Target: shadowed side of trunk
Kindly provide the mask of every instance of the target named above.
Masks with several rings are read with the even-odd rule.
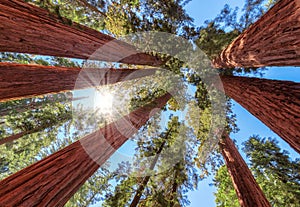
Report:
[[[124,143],[142,126],[148,121],[150,115],[153,110],[164,106],[171,96],[168,93],[149,104],[139,108],[128,115],[106,126],[59,151],[32,165],[8,177],[0,182],[0,206],[63,206],[69,199],[92,174]]]
[[[268,201],[264,195],[261,189],[255,180],[252,174],[247,165],[239,153],[233,142],[227,134],[224,134],[222,139],[220,140],[219,145],[231,178],[240,203],[241,207],[255,207],[253,206],[262,207],[271,207]]]

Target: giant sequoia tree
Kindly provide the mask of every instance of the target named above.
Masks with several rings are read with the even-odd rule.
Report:
[[[242,207],[262,206],[264,207],[271,206],[257,183],[256,182],[252,174],[247,165],[239,153],[233,142],[227,134],[224,134],[224,137],[220,141],[219,145],[231,178],[238,197],[239,202]]]
[[[1,199],[1,205],[34,205],[47,206],[51,205],[56,206],[63,206],[68,200],[79,188],[110,156],[117,149],[142,126],[147,122],[152,109],[163,107],[170,97],[169,93],[164,95],[153,102],[149,104],[139,108],[116,122],[110,124],[57,152],[38,162],[20,171],[1,181],[0,195]]]
[[[223,50],[220,56],[214,60],[214,66],[218,68],[247,67],[278,66],[300,66],[300,60],[299,49],[300,44],[299,40],[300,36],[299,20],[300,14],[300,4],[298,0],[281,0],[276,4],[256,22],[235,39],[227,48]]]
[[[293,207],[298,205],[300,197],[299,196],[299,178],[298,174],[299,170],[299,159],[293,160],[290,159],[288,152],[280,149],[275,139],[260,138],[259,136],[253,136],[243,143],[244,148],[242,149],[250,160],[249,164],[252,172],[257,182],[260,186],[272,206],[277,207],[286,207],[290,206]],[[218,170],[214,179],[214,183],[217,188],[217,192],[215,193],[217,206],[239,207],[238,198],[234,191],[234,187],[231,182],[230,175],[228,174],[226,166],[222,166]]]
[[[143,72],[135,73],[138,70],[130,69],[108,69],[86,68],[82,69],[78,68],[61,67],[47,66],[22,64],[0,63],[1,82],[0,85],[0,101],[14,100],[29,97],[37,96],[49,93],[57,93],[75,89],[75,82],[76,84],[76,89],[81,89],[116,83],[121,81],[134,79],[154,74],[156,70],[155,69],[143,70]]]
[[[160,65],[161,61],[154,57],[143,53],[139,53],[135,48],[123,42],[117,41],[113,38],[97,31],[78,24],[48,11],[22,1],[12,0],[2,0],[0,6],[2,13],[0,20],[3,23],[1,31],[0,52],[15,52],[35,54],[75,58],[109,61],[121,62],[129,64],[154,65]],[[115,41],[107,47],[105,52],[94,53],[110,41]]]
[[[25,121],[22,127],[29,124],[31,128],[12,135],[9,140],[26,134],[30,139],[18,139],[19,145],[7,144],[5,154],[10,149],[21,157],[19,163],[27,158],[29,161],[12,169],[10,159],[0,157],[0,170],[10,174],[30,164],[35,163],[0,182],[0,205],[16,205],[63,206],[72,195],[78,190],[68,205],[87,205],[100,200],[98,195],[109,187],[108,180],[114,176],[107,172],[102,175],[97,170],[137,129],[144,125],[155,107],[161,108],[171,97],[159,86],[171,84],[171,77],[167,80],[156,77],[147,82],[143,76],[153,74],[156,70],[147,70],[128,84],[121,81],[136,70],[111,70],[104,74],[99,74],[100,70],[89,70],[90,76],[81,74],[82,88],[96,85],[88,83],[84,85],[89,78],[99,75],[104,77],[104,81],[96,84],[107,84],[119,82],[123,87],[116,89],[118,94],[128,94],[125,89],[135,85],[129,105],[133,112],[119,120],[87,135],[83,139],[72,144],[74,140],[60,139],[58,132],[45,141],[49,142],[56,138],[57,145],[46,148],[42,156],[35,151],[25,158],[22,153],[30,150],[32,137],[38,138],[37,130],[42,130],[45,137],[54,129],[42,122],[35,129],[31,122]],[[65,1],[43,0],[28,0],[49,11],[32,6],[21,1],[3,0],[0,4],[4,26],[0,33],[3,37],[0,41],[0,51],[21,52],[88,59],[96,49],[116,39],[72,22],[77,22],[98,29],[104,29],[114,35],[119,36],[139,31],[163,31],[191,38],[198,34],[192,26],[192,20],[183,9],[188,0],[171,1],[165,0],[156,1],[150,0],[131,1],[125,0],[97,1],[89,0]],[[212,119],[210,102],[207,91],[202,81],[189,79],[197,86],[195,108],[189,108],[189,113],[195,120],[191,121],[195,134],[185,127],[185,134],[179,134],[178,130],[183,123],[174,123],[158,136],[153,136],[152,130],[158,130],[162,125],[159,119],[155,127],[145,126],[147,140],[138,141],[137,160],[147,166],[147,156],[154,156],[148,170],[158,172],[156,176],[122,177],[114,192],[107,195],[105,205],[110,206],[136,205],[147,206],[185,206],[188,202],[184,194],[189,190],[194,189],[198,181],[198,176],[195,172],[195,163],[202,168],[200,158],[206,143],[213,145],[209,136]],[[299,151],[297,123],[292,123],[292,119],[299,119],[299,91],[296,83],[222,76],[225,92],[239,102],[281,136]],[[2,101],[49,93],[54,93],[73,89],[77,76],[81,70],[64,59],[59,59],[67,68],[46,66],[11,64],[3,63]],[[229,15],[225,7],[220,16],[208,24],[206,28],[200,28],[197,43],[211,59],[216,57],[219,52],[262,14],[261,8],[262,0],[247,0],[244,13],[239,23],[234,22],[235,15]],[[246,165],[229,137],[225,136],[219,143],[242,206],[269,205]],[[125,63],[157,65],[163,63],[158,59],[142,53],[128,57],[124,56],[138,52],[134,48],[117,40],[107,51],[91,58],[99,60],[118,61]],[[177,73],[181,73],[182,62],[172,59],[164,66]],[[200,142],[198,157],[192,157],[194,149],[188,147],[185,139],[178,138],[197,136],[192,144],[195,148]],[[175,145],[171,156],[163,158],[157,155],[171,145]],[[176,110],[180,107],[174,98],[168,105],[168,110]],[[234,119],[228,106],[228,125],[234,128]],[[94,119],[82,120],[82,125],[98,125]],[[65,119],[52,120],[53,114],[48,125],[61,124]],[[34,63],[45,65],[53,65],[41,58]],[[32,63],[33,57],[26,55],[22,63]],[[78,134],[85,132],[84,126],[73,129]],[[128,103],[120,102],[122,106],[120,114],[124,112]],[[8,53],[3,56],[10,62],[12,55]],[[232,26],[232,30],[223,29],[221,25]],[[28,110],[20,107],[15,110],[22,113]],[[175,158],[180,158],[175,165],[169,166]],[[139,103],[148,103],[154,101],[141,108]],[[70,132],[70,125],[64,123],[63,127],[68,127]],[[275,171],[282,177],[286,179],[280,171]],[[298,28],[294,28],[295,34],[298,34]],[[282,11],[289,7],[291,0]],[[287,50],[288,56],[294,52]],[[11,113],[4,109],[3,114]],[[184,81],[187,74],[183,71]],[[39,108],[38,104],[34,104],[34,108]],[[200,116],[193,116],[200,111]],[[43,159],[35,164],[36,159]]]
[[[252,114],[255,116],[282,138],[293,148],[299,153],[300,151],[300,142],[299,138],[300,134],[299,127],[300,129],[300,118],[299,114],[300,108],[300,94],[299,83],[287,81],[282,81],[253,78],[243,77],[225,76],[221,76],[222,83],[226,94],[240,104]]]

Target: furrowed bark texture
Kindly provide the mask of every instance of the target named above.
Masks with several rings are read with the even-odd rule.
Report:
[[[226,76],[221,76],[226,96],[227,95],[233,99],[261,121],[284,140],[300,154],[300,87],[300,83],[297,83],[289,81],[283,81],[244,77]]]
[[[152,69],[137,70],[135,69],[100,69],[86,68],[82,69],[78,68],[71,68],[47,66],[22,64],[0,63],[0,102],[32,97],[50,93],[57,93],[70,90],[81,89],[103,85],[116,83],[117,82],[134,79],[154,74],[156,70]]]
[[[154,65],[160,65],[163,63],[157,58],[147,54],[138,52],[135,48],[128,44],[117,40],[107,35],[65,19],[33,5],[20,0],[1,0],[0,5],[0,52],[15,52],[54,56],[74,58],[98,60],[127,63],[127,64]]]
[[[149,104],[139,108],[128,115],[106,126],[95,132],[88,135],[80,140],[28,167],[8,177],[0,182],[0,206],[52,206],[63,206],[87,179],[124,143],[142,126],[147,122],[154,109],[162,108],[171,96],[168,93]]]
[[[233,142],[227,134],[224,134],[224,138],[220,140],[219,145],[231,178],[240,203],[241,207],[271,207],[271,206],[257,183],[256,182],[252,174],[247,165],[239,153]]]
[[[219,68],[248,67],[277,66],[300,66],[300,0],[281,0],[276,4],[255,23],[246,30],[239,36],[224,50],[222,52],[219,58],[215,59],[213,62],[214,67]]]

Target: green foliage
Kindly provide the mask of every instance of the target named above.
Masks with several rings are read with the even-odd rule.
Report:
[[[234,189],[234,187],[226,166],[224,165],[218,169],[214,178],[214,185],[217,186],[217,192],[215,192],[216,201],[216,205],[219,207],[238,207],[240,206],[238,200],[238,198]]]
[[[299,159],[291,160],[287,151],[283,151],[279,148],[278,143],[275,139],[267,138],[261,138],[257,136],[253,136],[243,144],[244,146],[243,150],[250,160],[250,168],[257,182],[260,186],[272,206],[277,207],[297,207],[300,201],[300,183],[299,174],[300,170]],[[217,205],[221,207],[230,206],[239,206],[236,194],[235,194],[232,182],[225,166],[221,166],[217,172],[214,179],[214,184],[217,188],[217,192],[215,193]]]
[[[250,166],[257,180],[264,192],[266,196],[270,201],[271,205],[275,207],[283,206],[296,207],[300,202],[300,180],[299,176],[300,168],[300,160],[298,159],[294,160],[294,161],[289,158],[289,154],[287,151],[283,151],[279,148],[278,143],[275,139],[271,139],[261,138],[257,136],[252,136],[248,141],[244,143],[244,150],[247,156],[250,160]]]
[[[147,125],[136,137],[137,141],[136,156],[134,166],[127,166],[129,169],[127,176],[119,174],[117,181],[117,185],[114,192],[108,195],[103,206],[129,206],[133,196],[142,184],[147,175],[146,173],[151,173],[148,181],[143,192],[138,206],[184,206],[189,203],[185,195],[186,192],[197,187],[198,181],[193,161],[190,156],[193,152],[190,146],[183,143],[190,141],[186,139],[187,134],[191,132],[179,122],[177,116],[171,116],[166,130],[162,130],[159,123],[160,119],[155,118],[151,119]],[[149,166],[152,163],[155,156],[158,156],[158,159],[151,170]],[[139,170],[133,172],[129,170],[137,167]],[[162,149],[161,154],[155,154],[160,151]],[[186,156],[187,150],[191,150]]]
[[[56,138],[59,132],[59,128],[71,120],[71,112],[65,95],[61,94],[46,96],[43,98],[32,98],[28,100],[14,101],[3,103],[0,104],[0,109],[4,109],[11,108],[12,110],[6,113],[2,118],[0,137],[4,138],[16,133],[23,132],[23,136],[13,142],[4,144],[0,146],[1,150],[0,160],[1,160],[0,168],[1,174],[1,178],[5,177],[31,164],[39,159],[39,154],[41,149],[50,145]],[[39,103],[37,108],[26,107],[26,105],[31,103]],[[23,112],[15,111],[14,108],[17,108]]]
[[[226,46],[230,44],[240,33],[238,30],[234,30],[230,32],[226,32],[222,29],[218,28],[215,23],[216,22],[210,22],[204,27],[199,28],[199,37],[195,42],[198,47],[208,56],[211,60],[217,57],[222,51],[222,50],[226,48]]]
[[[85,0],[28,0],[26,1],[35,4],[35,5],[48,10],[55,15],[59,17],[67,24],[71,25],[71,21],[82,24],[94,29],[99,30],[104,29],[104,13],[102,12],[104,5],[98,4],[96,8],[92,6]],[[68,19],[63,19],[62,17],[66,18]]]
[[[150,31],[155,31],[166,32],[174,34],[179,34],[187,38],[189,38],[195,35],[195,30],[192,26],[192,20],[185,11],[184,6],[190,1],[186,0],[175,1],[161,0],[160,1],[146,0],[131,1],[125,0],[113,0],[107,7],[105,22],[105,29],[109,31],[113,35],[117,36],[117,37],[137,32]]]
[[[93,174],[80,188],[65,205],[67,207],[84,207],[89,206],[95,204],[100,201],[102,201],[105,197],[105,193],[111,188],[111,184],[109,182],[112,178],[113,177],[113,173],[109,172],[105,167],[102,167]]]
[[[66,58],[57,57],[53,57],[34,55],[29,54],[13,53],[5,52],[1,52],[0,55],[0,62],[7,62],[25,64],[35,64],[49,66],[71,67],[80,67],[80,66],[79,62],[75,62],[70,59]]]

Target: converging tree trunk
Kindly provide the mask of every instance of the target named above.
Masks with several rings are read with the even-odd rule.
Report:
[[[128,115],[104,127],[97,131],[86,136],[80,140],[28,167],[8,177],[0,182],[0,206],[63,206],[69,199],[90,176],[124,143],[142,126],[144,125],[153,113],[153,110],[164,106],[171,96],[168,93],[163,96],[155,100],[151,103],[139,108]]]
[[[221,76],[222,83],[226,94],[237,102],[282,138],[293,148],[300,154],[300,113],[299,115],[300,107],[300,83],[297,83],[289,81],[283,81],[255,78],[228,76]]]
[[[252,174],[247,165],[239,153],[233,142],[225,132],[222,138],[219,143],[219,145],[231,178],[240,203],[241,207],[255,207],[253,206],[262,207],[271,207],[271,206],[257,183],[256,182]]]
[[[130,207],[136,207],[138,204],[145,188],[147,185],[149,181],[151,176],[149,175],[143,178],[142,182],[139,186],[133,199],[130,205]],[[149,168],[150,171],[152,171],[156,165],[156,164],[161,153],[165,145],[167,137],[169,136],[170,130],[169,130],[167,134],[166,134],[164,139],[165,139],[162,143],[160,147],[157,151],[155,156]]]
[[[1,24],[0,35],[0,52],[15,52],[74,58],[98,60],[116,62],[120,62],[129,64],[152,65],[159,65],[163,63],[157,58],[147,54],[138,52],[134,47],[126,43],[119,41],[109,36],[94,30],[78,24],[52,13],[21,0],[1,0],[0,5],[0,20]]]
[[[300,0],[281,0],[276,4],[255,23],[246,30],[231,43],[227,48],[223,50],[219,58],[218,58],[213,61],[213,65],[217,68],[249,67],[276,66],[300,66]]]
[[[11,100],[15,100],[23,98],[27,98],[41,95],[49,93],[57,93],[70,90],[86,88],[115,83],[121,81],[134,79],[154,74],[156,70],[152,69],[136,70],[138,69],[100,69],[86,68],[82,69],[78,68],[72,68],[48,66],[22,64],[4,63],[0,63],[0,102]],[[76,82],[76,88],[74,87]]]

